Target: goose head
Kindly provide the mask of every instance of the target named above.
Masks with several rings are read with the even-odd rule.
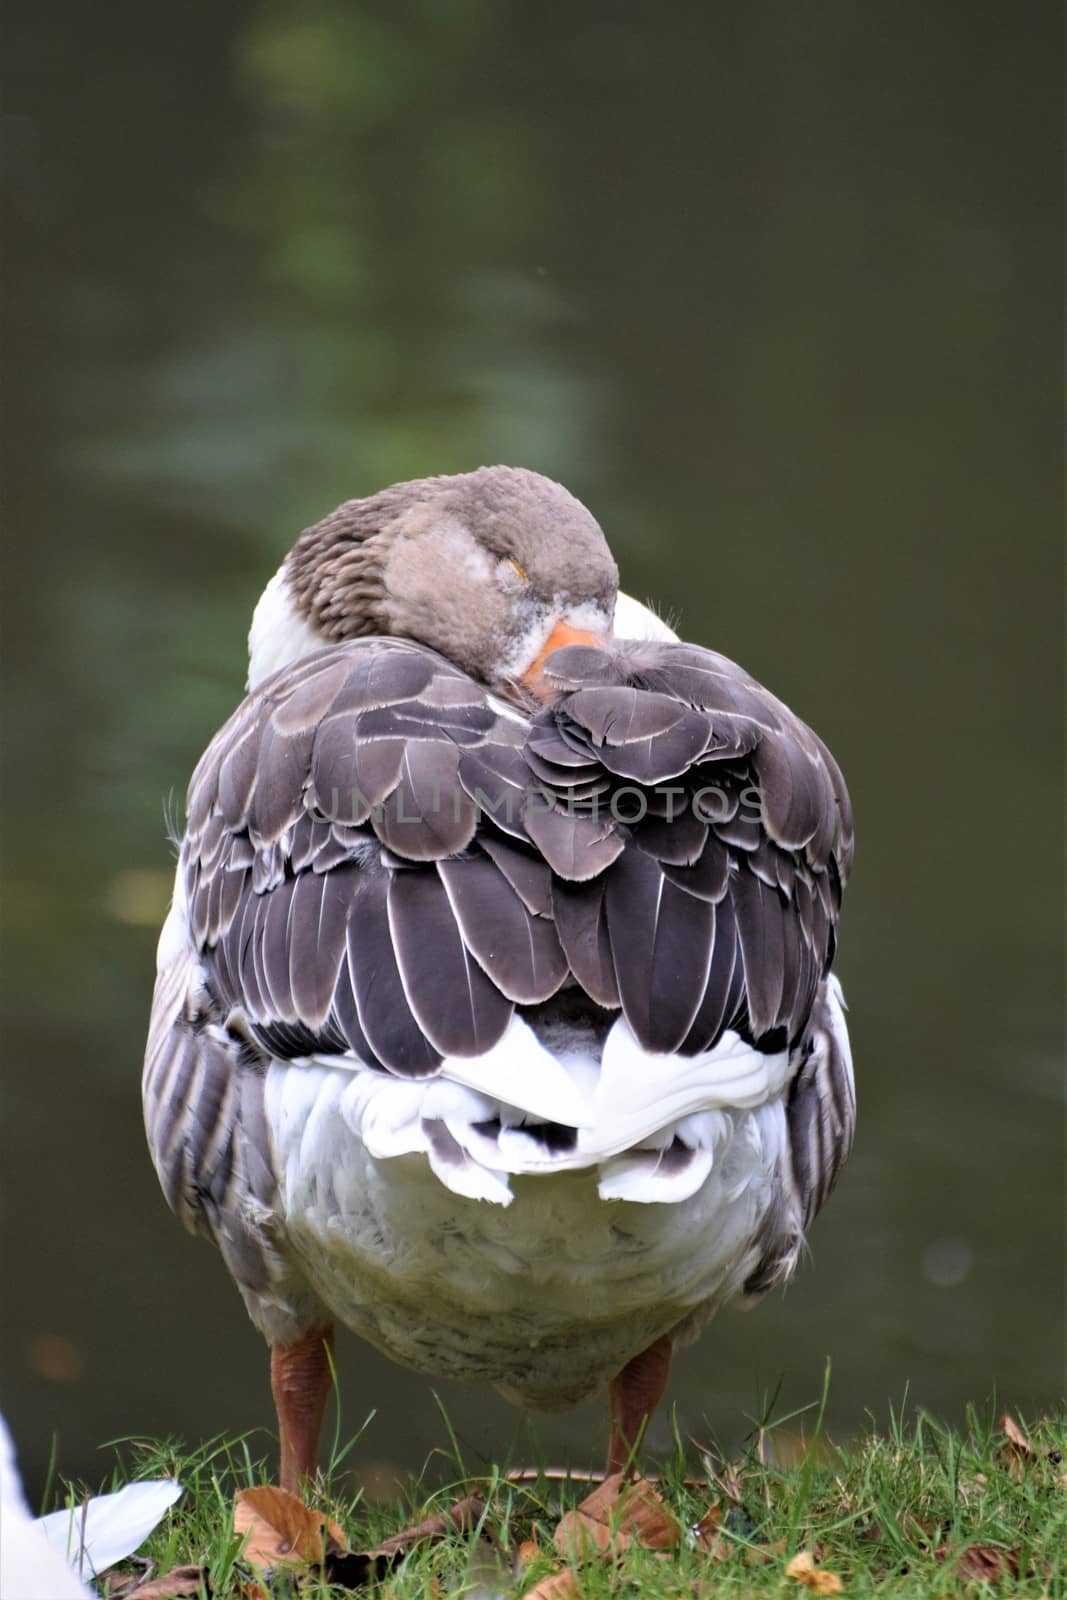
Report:
[[[541,665],[553,650],[572,643],[603,646],[612,636],[618,590],[618,570],[599,524],[580,502],[559,484],[532,471],[499,466],[398,484],[368,498],[349,501],[301,534],[256,608],[249,638],[249,690],[285,665],[327,645],[371,634],[412,639],[435,649],[487,687],[506,694],[519,686],[539,697],[545,692]]]

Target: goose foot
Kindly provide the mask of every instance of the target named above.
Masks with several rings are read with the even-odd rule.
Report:
[[[333,1326],[311,1330],[294,1344],[272,1344],[270,1355],[271,1387],[279,1425],[281,1488],[293,1493],[298,1492],[303,1479],[313,1477],[316,1470],[320,1430],[332,1379],[330,1359],[334,1343]]]
[[[668,1380],[672,1349],[670,1336],[664,1335],[630,1361],[609,1384],[609,1396],[611,1427],[605,1474],[629,1472],[634,1469],[637,1451],[649,1421],[664,1392]]]

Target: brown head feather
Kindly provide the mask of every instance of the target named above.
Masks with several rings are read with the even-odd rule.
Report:
[[[617,569],[599,525],[585,507],[561,485],[530,470],[496,466],[460,475],[432,477],[398,484],[365,499],[349,501],[301,534],[285,564],[285,574],[297,612],[326,643],[375,633],[411,638],[432,646],[485,683],[517,668],[526,640],[566,611],[589,606],[610,620],[618,582]]]

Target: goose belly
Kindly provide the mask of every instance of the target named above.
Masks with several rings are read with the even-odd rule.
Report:
[[[781,1093],[751,1107],[719,1109],[712,1168],[692,1192],[657,1204],[602,1196],[603,1174],[597,1166],[512,1172],[503,1204],[457,1192],[434,1171],[426,1152],[373,1154],[363,1133],[367,1118],[367,1076],[342,1069],[276,1062],[268,1069],[265,1090],[286,1256],[334,1316],[399,1363],[439,1376],[490,1381],[519,1403],[550,1410],[584,1398],[663,1332],[691,1338],[720,1304],[738,1294],[759,1256],[759,1233],[779,1194],[787,1125]],[[376,1074],[371,1084],[391,1093],[395,1081]]]

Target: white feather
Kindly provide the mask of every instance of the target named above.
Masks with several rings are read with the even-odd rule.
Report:
[[[325,647],[329,642],[297,613],[283,565],[267,585],[254,611],[248,638],[249,660],[247,687],[250,693],[281,668]]]
[[[478,1057],[444,1059],[438,1077],[415,1083],[373,1070],[355,1056],[306,1058],[306,1065],[351,1072],[353,1078],[342,1103],[346,1122],[376,1159],[432,1151],[422,1123],[441,1120],[472,1162],[495,1173],[526,1174],[587,1169],[650,1142],[665,1149],[677,1135],[693,1148],[713,1149],[722,1127],[713,1117],[719,1108],[749,1109],[778,1096],[790,1071],[788,1053],[762,1054],[728,1030],[711,1050],[690,1058],[645,1052],[622,1017],[611,1026],[600,1063],[575,1051],[558,1056],[546,1049],[526,1022],[516,1015],[498,1044]],[[576,1129],[574,1149],[554,1152],[522,1130],[522,1122],[552,1123]],[[470,1195],[473,1179],[435,1159],[431,1164],[445,1185]],[[507,1190],[493,1181],[484,1198],[502,1199]],[[491,1136],[477,1126],[497,1119],[500,1133]],[[302,1122],[308,1114],[302,1106],[286,1113]],[[663,1200],[670,1200],[670,1186],[663,1182]]]
[[[94,1600],[93,1593],[70,1567],[64,1556],[51,1548],[47,1534],[30,1513],[17,1469],[13,1443],[4,1419],[0,1415],[0,1595],[6,1600]]]
[[[428,1142],[427,1154],[430,1168],[445,1188],[455,1194],[471,1200],[488,1202],[505,1207],[512,1205],[514,1197],[507,1179],[499,1176],[487,1167],[469,1160],[457,1165],[442,1161],[438,1156],[432,1144]]]
[[[647,1136],[694,1114],[720,1107],[745,1108],[756,1106],[779,1094],[788,1077],[789,1051],[763,1055],[728,1029],[712,1050],[690,1057],[654,1054],[643,1049],[622,1016],[613,1024],[606,1041],[593,1103],[578,1136],[579,1153],[600,1160],[642,1143]]]
[[[123,1560],[137,1550],[184,1491],[180,1485],[172,1480],[153,1480],[131,1484],[113,1493],[93,1497],[88,1502],[40,1518],[37,1525],[44,1533],[53,1551],[65,1558],[75,1569],[94,1576]]]
[[[441,1067],[441,1076],[548,1121],[579,1127],[588,1115],[587,1098],[566,1064],[544,1048],[526,1022],[516,1015],[498,1044],[484,1054],[470,1058],[446,1058]]]
[[[614,626],[614,633],[617,638],[633,640],[654,640],[664,642],[679,642],[679,636],[660,618],[650,609],[620,590],[617,597]]]
[[[692,1197],[704,1184],[712,1170],[713,1158],[709,1149],[694,1151],[689,1161],[677,1171],[664,1173],[660,1170],[663,1162],[663,1153],[635,1151],[616,1157],[601,1168],[597,1193],[603,1201],[622,1200],[646,1204],[677,1204]]]

